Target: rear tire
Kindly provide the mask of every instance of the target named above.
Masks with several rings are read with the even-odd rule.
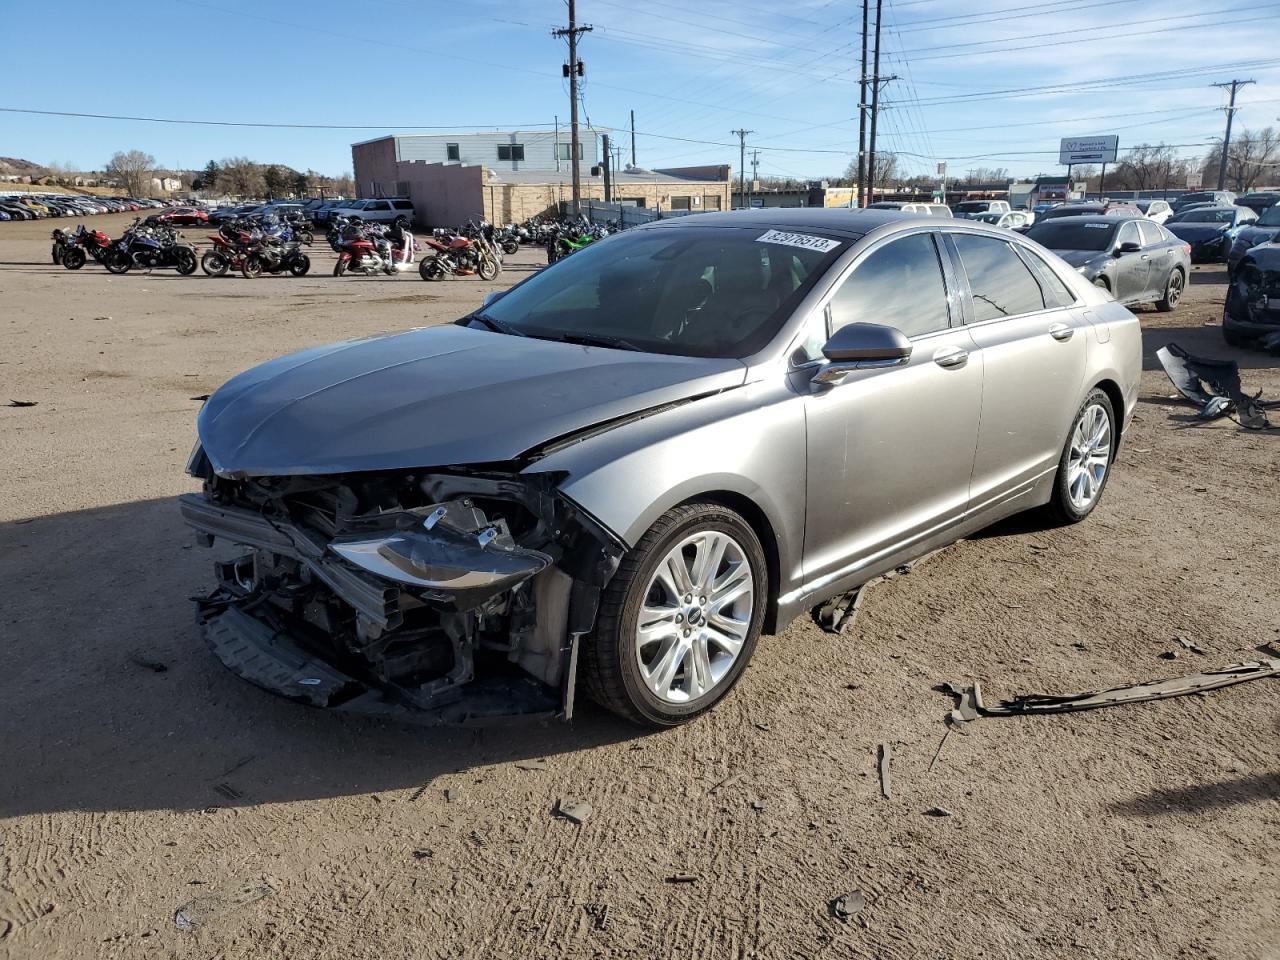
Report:
[[[711,708],[730,692],[750,660],[762,628],[768,595],[768,574],[764,552],[753,529],[739,514],[717,503],[695,503],[674,508],[659,519],[624,559],[603,594],[596,629],[583,648],[583,670],[589,696],[607,709],[638,724],[663,728],[684,723]],[[696,573],[703,548],[722,543],[715,568],[700,576]],[[717,603],[715,591],[729,591],[737,584],[737,598]],[[719,643],[735,634],[741,639],[732,655]],[[691,591],[683,598],[664,585],[671,583]],[[672,577],[671,557],[678,557],[682,574]],[[644,640],[640,630],[642,613],[647,619]],[[687,585],[678,581],[683,574],[691,578]],[[741,578],[744,563],[749,582]],[[668,671],[660,671],[664,661],[670,664]]]
[[[443,279],[445,272],[435,257],[431,257],[420,262],[419,271],[421,279],[428,281],[439,281]]]
[[[245,257],[242,262],[242,273],[246,278],[255,279],[261,276],[263,269],[263,264],[262,259],[258,254],[254,254]]]
[[[202,257],[200,263],[201,269],[208,275],[214,277],[224,276],[229,268],[229,262],[223,255],[215,251],[208,251]]]
[[[131,259],[127,253],[116,251],[105,255],[103,261],[104,267],[113,274],[122,275],[128,272],[132,265]]]
[[[194,251],[189,248],[184,247],[178,249],[175,254],[177,266],[177,272],[181,275],[188,276],[194,273],[197,268],[197,261]]]
[[[309,257],[305,255],[299,254],[292,259],[288,267],[289,273],[295,277],[301,277],[306,275],[309,271],[311,264]]]
[[[346,273],[347,262],[341,258],[336,261],[333,272],[333,277],[341,277]]]
[[[1110,475],[1118,440],[1114,410],[1110,398],[1103,390],[1095,388],[1086,397],[1073,420],[1062,452],[1051,499],[1047,508],[1049,515],[1058,525],[1068,525],[1080,522],[1090,514],[1100,500]]]
[[[55,242],[52,246],[51,251],[51,257],[53,265],[58,265],[62,263],[64,258],[62,243]]]
[[[1170,273],[1167,279],[1163,298],[1156,303],[1157,310],[1161,312],[1172,312],[1180,302],[1185,286],[1185,279],[1180,269],[1175,268]]]

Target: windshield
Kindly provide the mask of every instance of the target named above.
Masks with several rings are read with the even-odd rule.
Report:
[[[1025,235],[1052,250],[1105,250],[1110,248],[1119,223],[1083,222],[1062,219],[1041,223],[1034,226]]]
[[[953,208],[954,212],[969,213],[975,213],[986,212],[990,206],[989,202],[985,201],[971,201],[956,204]]]
[[[1260,216],[1256,222],[1258,225],[1273,226],[1280,226],[1280,204],[1268,207]]]
[[[468,319],[517,334],[688,356],[740,358],[764,348],[818,278],[849,244],[815,234],[765,229],[678,227],[630,231],[596,242],[524,282]]]
[[[1189,211],[1176,216],[1169,222],[1178,223],[1198,222],[1209,223],[1230,223],[1234,221],[1235,211],[1229,208],[1206,208]]]
[[[1215,196],[1211,193],[1195,193],[1184,195],[1178,199],[1177,203],[1181,205],[1186,205],[1199,202],[1211,202],[1215,200]]]

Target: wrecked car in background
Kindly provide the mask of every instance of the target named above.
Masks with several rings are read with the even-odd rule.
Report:
[[[658,726],[680,723],[711,707],[734,687],[763,632],[777,632],[798,614],[1010,514],[1042,505],[1061,523],[1082,521],[1099,502],[1136,399],[1141,366],[1140,333],[1133,315],[1052,254],[1011,232],[961,220],[905,216],[895,211],[765,210],[667,220],[620,233],[530,277],[456,323],[312,349],[265,363],[230,380],[205,403],[188,472],[203,481],[203,492],[181,497],[181,511],[202,542],[225,541],[237,550],[215,564],[217,587],[196,605],[206,641],[230,670],[270,691],[316,706],[451,719],[528,712],[572,714],[579,675],[593,699],[632,721]]]
[[[1273,240],[1250,248],[1243,254],[1232,275],[1225,302],[1222,327],[1224,340],[1232,346],[1249,346],[1255,344],[1272,353],[1280,354],[1280,243]]]

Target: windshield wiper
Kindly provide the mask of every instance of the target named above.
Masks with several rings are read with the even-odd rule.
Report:
[[[474,320],[482,323],[493,331],[501,334],[524,337],[529,335],[509,324],[481,312],[476,312],[464,318],[468,322]]]
[[[597,346],[641,352],[646,352],[643,348],[625,339],[601,334],[583,333],[561,333],[560,339],[567,342],[590,346]]]

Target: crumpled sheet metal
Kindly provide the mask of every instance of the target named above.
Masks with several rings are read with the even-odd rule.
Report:
[[[1209,420],[1236,411],[1242,426],[1251,429],[1266,429],[1270,427],[1264,408],[1271,405],[1260,402],[1261,392],[1252,396],[1245,393],[1241,383],[1238,364],[1234,361],[1196,357],[1172,341],[1157,351],[1156,355],[1167,375],[1181,395],[1201,408],[1201,416]]]
[[[1280,675],[1280,658],[1262,658],[1258,660],[1232,664],[1205,672],[1111,688],[1063,695],[1025,694],[991,704],[984,702],[980,685],[976,682],[966,687],[951,683],[942,684],[942,689],[957,698],[957,707],[948,714],[947,721],[953,727],[983,717],[1075,712],[1125,704],[1158,700],[1200,693],[1249,681]]]

